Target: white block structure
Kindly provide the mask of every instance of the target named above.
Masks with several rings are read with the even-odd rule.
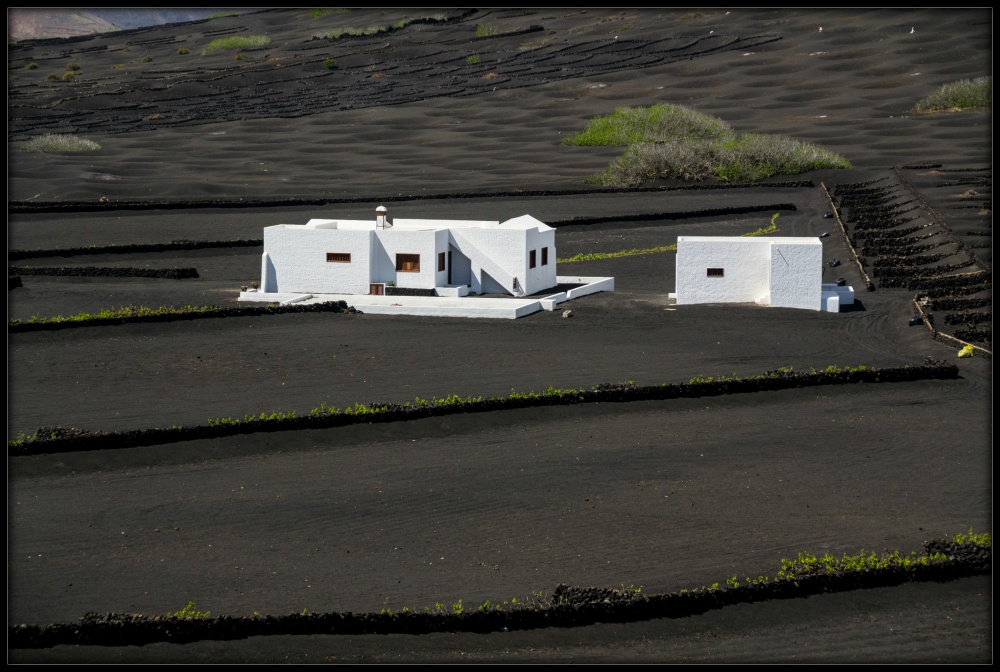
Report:
[[[372,220],[344,220],[314,219],[303,225],[283,224],[265,227],[260,291],[265,294],[338,294],[383,295],[387,286],[434,291],[437,296],[457,296],[498,293],[524,297],[556,286],[556,254],[554,229],[527,214],[504,222],[460,220],[390,219],[386,208],[380,206]]]
[[[676,305],[715,303],[754,303],[776,307],[785,307],[821,311],[832,307],[833,303],[823,301],[823,248],[820,239],[815,237],[728,237],[678,236],[676,267]]]

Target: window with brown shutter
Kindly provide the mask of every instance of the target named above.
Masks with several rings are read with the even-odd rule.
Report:
[[[396,254],[396,272],[420,272],[420,254]]]

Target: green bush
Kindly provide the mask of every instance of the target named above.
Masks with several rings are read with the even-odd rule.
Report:
[[[325,67],[332,70],[338,68],[336,60],[332,58],[327,58],[323,63]]]
[[[466,57],[466,64],[473,65],[481,63],[481,57],[476,53]]]
[[[64,81],[72,81],[76,78],[76,73],[71,71],[66,71],[61,78]]]
[[[347,13],[351,11],[350,9],[334,8],[311,8],[309,11],[309,18],[319,18],[331,14],[336,14]]]
[[[66,70],[69,71],[77,71],[81,70],[81,66],[78,63],[72,62],[68,64],[67,63]]]
[[[207,55],[225,51],[232,51],[266,46],[271,41],[269,37],[260,35],[253,35],[249,36],[233,36],[215,39],[204,48],[202,54]]]
[[[143,63],[148,63],[153,61],[152,57],[148,55],[143,55],[140,60]]]
[[[33,70],[39,68],[38,64],[34,62],[29,62],[31,63],[26,64],[23,69],[26,70]]]
[[[481,24],[477,25],[475,31],[476,37],[485,37],[502,34],[502,32],[500,28],[493,24],[486,23],[488,24]]]
[[[177,50],[177,55],[186,55],[190,53],[190,50],[186,48],[182,47]]]
[[[916,104],[914,111],[925,113],[954,110],[977,109],[992,109],[992,76],[985,76],[974,79],[965,79],[943,85],[934,93]]]
[[[47,81],[57,81],[61,79],[60,75],[54,73],[50,73],[46,78]]]
[[[387,26],[379,25],[362,28],[348,28],[336,29],[315,34],[314,37],[324,39],[336,39],[346,35],[356,37],[374,35],[388,30]]]
[[[603,186],[636,186],[653,179],[672,179],[698,181],[713,177],[721,181],[736,182],[751,182],[779,174],[794,174],[822,168],[851,168],[850,162],[833,152],[779,135],[751,134],[736,135],[725,121],[676,105],[656,105],[649,108],[618,108],[614,114],[594,118],[580,134],[563,140],[563,145],[606,146],[625,146],[626,150],[603,171],[587,178],[585,182]]]
[[[644,142],[663,142],[686,138],[716,139],[730,136],[734,133],[727,123],[719,119],[679,105],[659,104],[647,108],[639,107],[619,107],[613,114],[596,117],[590,121],[584,131],[575,136],[565,138],[561,144],[583,146],[628,146]]]

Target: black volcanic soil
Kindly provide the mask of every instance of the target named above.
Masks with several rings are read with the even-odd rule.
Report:
[[[403,10],[359,10],[312,19],[306,10],[278,10],[159,28],[11,45],[8,51],[8,249],[20,250],[261,238],[263,226],[326,216],[365,217],[380,203],[400,217],[503,219],[528,213],[557,225],[558,256],[671,245],[679,235],[739,235],[767,225],[776,211],[781,236],[826,236],[824,279],[846,278],[860,301],[853,311],[834,314],[743,306],[673,306],[673,252],[558,265],[560,275],[614,275],[617,290],[572,301],[573,318],[545,312],[514,321],[293,313],[8,335],[8,438],[52,426],[107,430],[198,424],[217,417],[449,395],[489,395],[632,380],[647,385],[792,367],[920,365],[929,355],[960,365],[959,380],[814,388],[693,400],[541,408],[316,431],[266,433],[153,447],[8,459],[8,624],[72,622],[88,611],[166,613],[193,601],[215,615],[417,608],[461,599],[468,605],[551,591],[559,582],[669,592],[741,576],[774,575],[784,558],[802,551],[917,550],[929,539],[992,529],[991,359],[956,359],[958,347],[909,324],[918,288],[884,286],[900,268],[941,268],[918,289],[944,291],[966,272],[991,271],[992,113],[911,114],[912,105],[944,83],[991,73],[992,15],[988,10],[477,10],[366,38],[312,40],[312,34],[338,27],[395,24]],[[990,662],[991,579],[980,578],[735,606],[691,618],[489,635],[259,637],[248,641],[8,651],[18,662],[873,662]],[[779,133],[824,146],[849,158],[855,168],[772,178],[773,186],[651,184],[655,191],[597,191],[582,183],[620,150],[559,146],[596,114],[659,101],[685,105],[725,119],[739,132]],[[25,275],[8,294],[9,319],[72,314],[125,305],[234,305],[240,287],[259,277],[259,246],[18,258],[11,266],[197,268],[197,279]],[[40,132],[72,132],[99,142],[102,150],[77,154],[21,153],[21,142]],[[935,246],[858,268],[851,255],[885,230],[900,232],[892,244]],[[265,33],[272,43],[240,60],[200,52],[213,37]],[[970,325],[945,323],[950,310],[931,309],[935,327],[950,335]],[[46,81],[72,61],[82,66],[74,82]],[[510,34],[477,41],[475,25],[494,23]],[[989,282],[959,298],[983,298],[992,311]]]

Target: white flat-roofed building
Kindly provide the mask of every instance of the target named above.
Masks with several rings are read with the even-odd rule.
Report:
[[[518,296],[530,295],[556,286],[555,229],[528,215],[504,221],[390,219],[385,207],[379,207],[371,220],[314,219],[303,225],[281,224],[265,228],[260,292],[264,293],[361,294],[384,294],[386,286],[418,290],[430,290],[442,296],[503,293]]]
[[[715,303],[754,303],[775,307],[785,307],[812,310],[840,310],[838,301],[825,300],[824,292],[831,293],[846,303],[850,288],[833,289],[833,285],[823,286],[823,249],[821,240],[815,237],[730,237],[679,236],[677,244],[676,275],[676,305]],[[849,296],[853,303],[853,290]]]

